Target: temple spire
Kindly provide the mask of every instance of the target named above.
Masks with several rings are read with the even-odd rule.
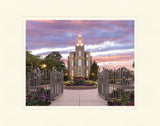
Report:
[[[79,34],[77,38],[78,42],[75,44],[78,46],[83,46],[85,44],[82,42],[82,38],[83,39],[81,34]]]

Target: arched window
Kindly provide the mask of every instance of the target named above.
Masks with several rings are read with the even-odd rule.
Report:
[[[74,76],[73,69],[72,71],[72,76]]]
[[[82,60],[80,58],[78,61],[78,66],[82,66]]]
[[[87,68],[86,74],[88,77],[88,70]]]
[[[81,50],[79,50],[79,56],[81,56]]]
[[[86,66],[88,66],[88,59],[86,62]]]
[[[73,61],[72,59],[72,68],[74,66]]]

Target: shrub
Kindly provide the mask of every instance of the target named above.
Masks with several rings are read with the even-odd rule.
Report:
[[[121,99],[117,99],[109,100],[108,103],[109,106],[121,105],[124,106],[134,106],[134,92],[126,92],[124,93],[123,93],[121,97],[119,98]]]
[[[120,96],[120,92],[122,92],[122,89],[118,89],[120,88],[117,89],[113,91],[111,91],[113,92],[109,94],[109,97],[113,98],[114,97],[112,96],[117,97],[119,98]]]
[[[112,99],[114,100],[109,100],[108,103],[109,106],[117,106],[122,105],[121,100],[117,99]]]
[[[74,78],[73,82],[71,81],[64,82],[64,85],[67,86],[91,86],[98,85],[93,81],[85,81],[85,79],[81,77],[77,77],[75,78]]]
[[[86,83],[84,78],[80,77],[78,77],[74,79],[74,83],[78,85],[84,85]]]
[[[69,79],[69,77],[68,76],[64,76],[64,81],[68,81]]]
[[[90,84],[97,85],[96,82],[92,81],[86,81]]]
[[[49,92],[50,94],[50,90],[44,90],[44,88],[42,88],[38,90],[37,94],[34,93],[36,92],[31,92],[34,94],[28,93],[26,96],[26,105],[29,106],[37,106],[41,105],[45,106],[50,104],[51,102]]]
[[[67,82],[63,82],[63,85],[69,84],[73,81],[65,81]]]

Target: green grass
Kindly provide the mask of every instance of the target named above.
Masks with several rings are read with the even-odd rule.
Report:
[[[67,81],[62,83],[65,84],[63,85],[69,84],[73,81]]]
[[[85,81],[91,84],[97,85],[94,81],[90,80]]]

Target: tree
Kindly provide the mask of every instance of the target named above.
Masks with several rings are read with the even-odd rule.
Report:
[[[55,59],[59,61],[62,57],[60,53],[58,52],[52,52],[47,56],[45,57],[48,59]]]
[[[123,71],[123,76],[127,78],[133,78],[134,76],[134,75],[133,71],[130,70],[124,67],[122,67],[118,69],[117,72],[117,73],[121,74],[119,73]],[[121,75],[121,77],[122,77],[122,76]]]
[[[69,78],[69,72],[67,68],[65,66],[64,73],[64,81],[67,81]]]
[[[63,70],[64,75],[67,71],[65,66],[65,62],[64,64],[63,60],[61,60],[62,57],[60,53],[58,52],[52,52],[45,57],[44,59],[40,59],[40,56],[36,56],[31,54],[31,52],[27,51],[26,52],[26,72],[29,72],[32,68],[37,67],[41,68],[39,69],[44,69],[40,67],[42,66],[40,65],[45,64],[46,64],[46,68],[45,68],[46,70],[50,70],[54,67],[57,71],[61,71]]]
[[[94,61],[92,65],[91,64],[91,69],[89,77],[91,80],[96,80],[97,78],[98,71],[99,67],[95,61]]]
[[[132,67],[134,68],[135,66],[133,61]]]
[[[48,54],[48,56],[46,56],[42,62],[42,65],[44,62],[47,66],[46,69],[49,70],[53,68],[51,67],[55,67],[57,71],[59,71],[63,70],[64,72],[65,68],[65,64],[61,59],[62,57],[60,53],[58,52],[50,52],[52,53]]]
[[[31,55],[31,51],[26,51],[26,72],[29,72],[32,68],[36,67],[40,67],[40,63],[41,61],[40,56],[36,56],[32,54]]]

